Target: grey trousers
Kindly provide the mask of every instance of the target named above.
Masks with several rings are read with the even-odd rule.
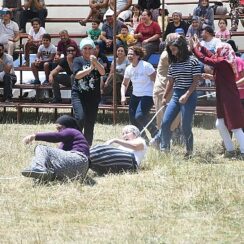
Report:
[[[44,145],[37,145],[35,149],[35,156],[33,157],[31,167],[33,168],[37,168],[43,171],[48,171],[54,173],[54,177],[58,180],[77,179],[84,179],[88,170],[89,166],[88,159],[85,155],[79,152],[69,151],[64,151],[64,150]]]

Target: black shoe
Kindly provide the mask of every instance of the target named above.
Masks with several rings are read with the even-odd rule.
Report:
[[[46,181],[53,180],[54,176],[55,175],[51,172],[44,171],[40,169],[36,168],[32,168],[30,169],[26,169],[21,172],[23,176],[32,178],[41,180]]]

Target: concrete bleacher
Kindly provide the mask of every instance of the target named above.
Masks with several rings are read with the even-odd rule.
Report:
[[[82,4],[78,4],[77,1],[57,1],[45,0],[48,8],[48,15],[46,27],[47,32],[52,34],[54,40],[54,44],[56,44],[59,36],[58,34],[59,30],[68,29],[71,37],[78,41],[85,36],[86,29],[90,27],[90,23],[87,24],[87,27],[82,27],[77,23],[80,19],[88,14],[89,7],[88,6],[89,1],[87,0],[82,1]],[[69,109],[72,113],[72,107],[70,103],[58,104],[37,103],[29,102],[25,100],[15,100],[17,101],[11,104],[4,103],[0,103],[0,108],[1,106],[5,112],[7,108],[16,109],[16,118],[17,122],[20,122],[22,113],[25,109],[34,108],[37,114],[39,113],[40,109],[52,109],[56,117],[59,109]],[[17,84],[15,87],[15,91],[14,95],[17,97],[27,90],[30,96],[34,95],[36,90],[51,89],[51,86],[36,86],[28,84],[29,80],[33,78],[32,72],[27,68],[18,67],[22,64],[18,60],[15,64],[19,83],[27,83],[27,84]],[[173,0],[171,1],[164,1],[168,4],[169,12],[171,13],[176,9],[181,10],[184,16],[188,17],[189,13],[193,13],[193,8],[196,6],[198,1],[179,1]],[[209,114],[213,115],[216,114],[215,106],[198,106],[196,110],[196,114]],[[104,111],[110,111],[115,112],[115,106],[117,111],[127,111],[128,107],[107,105],[101,105],[100,109]],[[232,35],[239,46],[239,48],[244,49],[244,43],[240,41],[240,36],[244,35],[243,29],[240,24],[240,32],[233,32]],[[156,67],[158,63],[160,54],[154,54],[151,58],[150,62]],[[70,91],[64,90],[62,94],[70,98]],[[212,91],[212,88],[199,88],[199,90],[208,91]],[[40,79],[44,81],[44,74],[40,72]],[[22,35],[21,40],[22,44],[27,35]],[[226,4],[229,1],[222,1]],[[133,1],[134,5],[138,1]],[[59,16],[62,11],[62,17]],[[216,20],[220,17],[216,16]],[[215,20],[215,25],[217,26]]]

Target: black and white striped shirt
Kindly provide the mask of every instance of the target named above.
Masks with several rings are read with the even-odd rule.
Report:
[[[169,80],[173,80],[174,83],[173,88],[176,89],[186,89],[190,87],[193,81],[193,77],[196,76],[201,75],[201,67],[198,61],[195,57],[191,56],[190,55],[189,59],[183,62],[176,63],[172,63],[169,68],[168,73],[168,78]]]

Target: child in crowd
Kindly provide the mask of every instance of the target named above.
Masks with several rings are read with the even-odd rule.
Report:
[[[139,24],[140,23],[140,19],[141,11],[140,6],[136,4],[137,5],[133,5],[132,10],[131,26],[130,24],[131,28],[132,26],[131,33],[132,34],[134,34],[134,32]]]
[[[28,39],[26,43],[24,48],[25,52],[25,61],[24,66],[29,66],[30,64],[30,51],[34,52],[32,53],[37,53],[39,47],[42,43],[42,38],[44,33],[45,35],[46,31],[42,26],[41,28],[41,22],[39,18],[34,18],[31,20],[31,24],[32,26],[28,34]]]
[[[116,38],[120,40],[123,44],[123,45],[128,46],[134,45],[137,42],[135,38],[134,39],[134,35],[130,34],[129,33],[128,27],[126,25],[122,25],[121,27],[121,31],[120,34],[116,35]]]
[[[164,6],[164,10],[161,4],[159,11],[159,15],[157,21],[162,31],[162,20],[163,10],[164,12],[164,30],[165,32],[168,22],[168,16],[169,14],[168,7],[165,3]]]
[[[227,20],[223,18],[221,18],[218,23],[219,29],[217,32],[216,30],[215,37],[219,38],[223,41],[228,41],[226,40],[230,39],[231,35],[230,37],[230,32],[227,28]]]
[[[100,22],[100,20],[96,19],[97,20],[93,20],[92,23],[92,28],[87,31],[88,37],[89,37],[94,41],[98,40],[100,35],[101,35],[101,29],[99,28]]]
[[[192,19],[192,23],[189,27],[187,32],[186,37],[189,38],[193,37],[195,35],[199,38],[201,38],[201,33],[202,31],[200,19],[198,16],[193,16]]]
[[[45,73],[46,81],[45,79],[44,83],[48,83],[48,79],[50,71],[49,68],[49,62],[53,61],[54,57],[56,53],[56,48],[51,42],[51,38],[50,34],[44,34],[42,38],[42,44],[38,49],[38,51],[36,57],[35,62],[32,63],[31,66],[32,71],[35,78],[32,82],[32,84],[40,84],[40,82],[38,72],[39,71],[44,69]]]

